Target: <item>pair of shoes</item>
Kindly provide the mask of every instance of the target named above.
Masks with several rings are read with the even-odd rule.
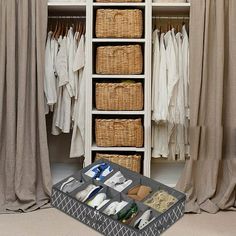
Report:
[[[94,166],[89,170],[85,173],[88,176],[99,181],[105,180],[104,179],[105,177],[110,174],[113,170],[113,169],[109,164],[105,163],[101,163],[99,164]]]
[[[114,201],[116,202],[112,202],[103,212],[105,214],[109,216],[112,215],[114,216],[115,215],[119,212],[127,205],[128,205],[128,202],[124,201],[120,201],[122,202]]]
[[[129,189],[128,193],[128,197],[134,200],[141,201],[145,199],[152,191],[152,189],[150,187],[142,185],[138,185],[134,187],[130,189]]]
[[[132,180],[127,180],[124,176],[119,170],[117,173],[116,173],[110,178],[104,182],[104,184],[116,190],[117,191],[121,192],[131,184],[132,184]]]
[[[102,188],[101,186],[96,186],[92,184],[91,184],[87,186],[87,188],[77,193],[75,197],[76,197],[76,199],[82,202],[88,201],[90,199],[98,193]]]
[[[125,224],[128,224],[126,225],[130,224],[134,217],[136,217],[136,216],[138,213],[138,207],[136,203],[133,203],[130,208],[123,212],[122,211],[118,213],[118,220]]]
[[[98,210],[100,209],[107,204],[110,200],[111,199],[107,199],[107,195],[104,193],[100,193],[96,195],[92,200],[88,201],[88,203],[87,204],[92,207]]]
[[[140,230],[142,229],[150,223],[155,219],[155,217],[151,218],[152,211],[150,210],[148,210],[144,212],[140,218],[135,221],[134,226],[135,228]]]
[[[79,187],[85,182],[82,180],[79,181],[74,178],[75,177],[71,177],[65,181],[60,187],[60,190],[66,193],[69,193],[73,191]]]

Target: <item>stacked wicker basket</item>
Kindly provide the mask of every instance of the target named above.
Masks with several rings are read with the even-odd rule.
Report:
[[[137,75],[143,73],[143,56],[141,44],[131,44],[129,45],[112,45],[98,46],[96,50],[96,74],[105,75]],[[110,81],[108,82],[96,83],[95,89],[96,99],[96,110],[119,111],[138,111],[143,109],[143,87],[141,82],[128,81],[114,82]],[[96,26],[95,33],[97,38],[141,38],[143,34],[143,14],[141,10],[137,9],[98,9],[96,13]],[[99,119],[95,119],[95,131],[96,145],[100,147],[143,147],[143,127],[141,118],[133,119]],[[104,158],[119,164],[135,171],[140,172],[141,155],[129,155],[107,154],[96,153],[96,159]],[[142,2],[142,0],[95,0],[98,2]]]

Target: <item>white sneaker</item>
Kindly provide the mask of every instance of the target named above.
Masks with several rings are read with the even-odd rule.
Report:
[[[123,201],[120,202],[116,201],[114,202],[113,202],[102,212],[105,214],[109,216],[111,215],[115,215],[125,207],[128,203],[129,202]]]
[[[110,178],[104,182],[104,184],[120,192],[121,192],[132,183],[132,180],[127,180],[124,176],[119,170],[117,173],[116,173]]]
[[[97,210],[99,210],[107,204],[111,199],[107,199],[103,201],[97,208]]]
[[[84,182],[85,181],[81,180],[80,181],[74,178],[75,177],[71,177],[69,178],[63,183],[62,184],[60,187],[60,190],[66,193],[70,193],[82,185]]]
[[[125,183],[115,185],[114,189],[119,192],[121,192],[130,185],[132,184],[132,180],[128,180],[124,182]]]
[[[141,230],[142,229],[150,223],[155,219],[154,217],[151,219],[150,219],[152,211],[150,210],[148,210],[144,212],[140,218],[135,221],[134,226],[136,228]]]
[[[105,193],[100,193],[98,194],[91,200],[87,203],[88,205],[94,208],[97,208],[106,198],[107,197]]]
[[[127,204],[128,206],[128,202],[124,201],[121,201],[117,206],[115,211],[115,215],[116,214],[122,210]]]
[[[118,207],[119,202],[115,201],[111,203],[103,212],[105,214],[109,216],[112,215],[114,215],[116,211],[117,205]]]
[[[91,184],[87,186],[87,188],[77,193],[75,197],[76,197],[76,199],[82,202],[84,202],[93,196],[93,192],[94,194],[101,189],[101,186],[96,186],[92,184]]]

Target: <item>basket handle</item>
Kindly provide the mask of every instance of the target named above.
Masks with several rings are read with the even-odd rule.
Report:
[[[124,88],[126,87],[122,84],[118,84],[120,85],[116,85],[114,88],[114,90],[118,89],[119,88]]]
[[[116,21],[116,17],[119,16],[119,15],[124,17],[124,16],[123,12],[119,11],[118,11],[114,13],[113,17],[112,17],[114,21]]]
[[[118,52],[120,51],[124,53],[126,56],[128,54],[127,50],[126,50],[122,48],[117,48],[113,50],[112,50],[109,55],[110,56],[112,57],[113,56]]]
[[[113,121],[115,127],[115,125],[120,125],[124,127],[124,124],[122,122],[118,121]]]

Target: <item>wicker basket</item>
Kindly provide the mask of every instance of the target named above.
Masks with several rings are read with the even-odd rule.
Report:
[[[143,108],[143,92],[142,83],[96,83],[96,108],[99,110],[142,110]]]
[[[108,147],[142,147],[143,145],[143,129],[141,119],[96,119],[95,122],[95,132],[96,142],[97,146]]]
[[[96,15],[96,37],[101,38],[141,38],[143,33],[143,20],[142,11],[138,9],[130,10],[107,9],[98,9]]]
[[[140,173],[141,169],[141,156],[139,155],[124,155],[108,154],[104,154],[96,153],[95,161],[96,160],[105,159],[112,162],[124,167],[133,171]]]
[[[141,2],[144,0],[96,0],[96,2],[113,2],[111,3],[116,2]]]
[[[96,73],[99,74],[141,74],[143,70],[143,59],[142,50],[140,45],[129,45],[127,46],[101,46],[97,48],[96,61]]]

